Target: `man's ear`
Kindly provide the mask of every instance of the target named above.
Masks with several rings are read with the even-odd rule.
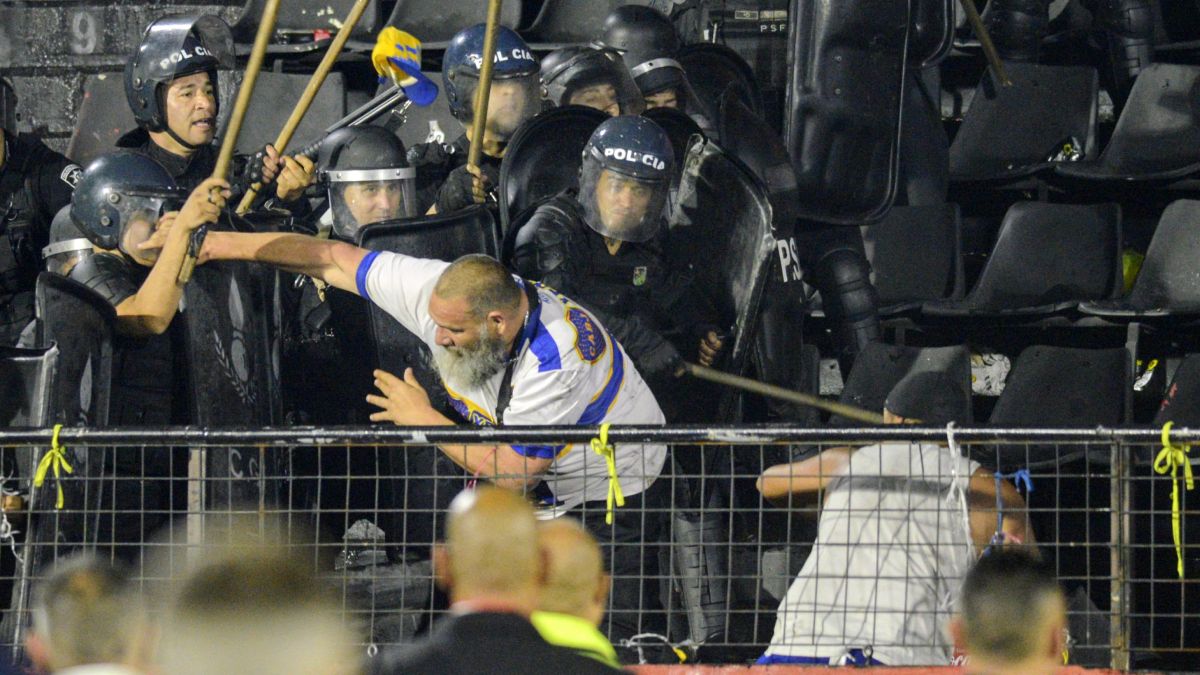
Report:
[[[445,591],[449,592],[453,585],[453,581],[449,563],[449,556],[444,542],[435,542],[432,552],[432,556],[434,577],[438,587]]]
[[[955,653],[962,654],[966,654],[965,627],[964,622],[961,615],[957,614],[952,617],[947,627]]]
[[[597,605],[601,607],[607,606],[607,601],[611,588],[611,579],[610,575],[606,573],[602,573],[598,581],[594,599]]]
[[[494,327],[498,333],[503,331],[506,326],[507,320],[503,313],[495,309],[494,311],[488,312],[485,318],[486,323]]]
[[[53,671],[49,646],[42,636],[35,631],[31,631],[26,634],[25,641],[25,646],[26,652],[37,673],[40,672],[48,673]]]

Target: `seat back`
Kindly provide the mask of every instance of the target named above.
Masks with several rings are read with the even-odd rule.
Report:
[[[1100,158],[1103,171],[1108,176],[1146,179],[1183,177],[1200,170],[1200,158],[1195,150],[1200,146],[1200,108],[1196,104],[1200,82],[1200,66],[1154,63],[1140,72],[1111,137]]]
[[[1139,308],[1164,309],[1174,313],[1200,313],[1200,282],[1195,273],[1195,252],[1200,249],[1200,200],[1177,200],[1169,205],[1162,214],[1129,298],[1130,305]]]
[[[1083,301],[1109,298],[1121,291],[1121,249],[1120,208],[1117,204],[1079,205],[1022,202],[1013,205],[1006,214],[995,245],[978,281],[963,303],[969,311],[986,312],[1047,307],[1061,309]]]
[[[964,419],[972,419],[971,407],[970,356],[966,346],[932,347],[922,348],[871,343],[857,356],[850,374],[846,379],[840,402],[880,414],[890,391],[908,374],[920,372],[943,372],[962,385],[962,412]],[[830,420],[830,426],[861,426],[862,422],[835,415]]]
[[[135,128],[137,124],[127,101],[122,73],[117,72],[90,75],[86,77],[81,102],[75,120],[75,125],[65,154],[81,166],[86,166],[99,155],[112,151],[121,135]]]
[[[511,139],[501,164],[499,191],[501,231],[506,234],[510,229],[511,220],[534,205],[570,187],[576,186],[583,148],[594,131],[608,116],[603,112],[582,106],[570,105],[545,111],[521,126]]]
[[[955,203],[932,206],[897,206],[880,222],[862,228],[865,249],[872,268],[872,281],[879,295],[880,306],[891,311],[906,309],[922,301],[962,298],[965,290],[964,270],[961,249],[961,226],[959,208]]]
[[[252,154],[262,149],[265,144],[274,142],[302,95],[310,79],[310,74],[267,72],[259,73],[246,115],[236,143],[236,152],[244,154]],[[347,112],[345,83],[342,73],[332,72],[327,77],[292,137],[296,140],[288,148],[294,150],[299,147],[298,143],[320,138],[325,129],[342,118]]]
[[[274,27],[276,34],[310,34],[323,30],[336,35],[356,0],[289,0],[286,10],[278,13]],[[236,43],[245,44],[253,42],[259,26],[263,20],[266,0],[247,0],[239,20],[231,27]],[[375,34],[381,29],[382,13],[379,0],[371,0],[351,33],[351,39],[374,42]]]
[[[422,41],[423,47],[443,46],[460,30],[486,21],[487,2],[448,2],[444,0],[398,0],[385,24],[405,31]],[[516,30],[522,26],[522,7],[524,3],[519,0],[510,0],[501,5],[500,24]]]
[[[1013,86],[997,86],[989,70],[983,75],[950,148],[950,176],[952,181],[982,181],[1018,178],[1050,166],[1050,160],[1069,142],[1084,159],[1092,159],[1098,154],[1096,135],[1099,83],[1095,69],[1088,67],[1066,67],[1013,62],[1005,65]]]

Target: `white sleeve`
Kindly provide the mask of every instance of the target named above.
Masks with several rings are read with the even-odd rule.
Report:
[[[362,261],[356,273],[356,284],[359,294],[384,310],[411,332],[419,336],[425,335],[424,327],[430,321],[427,306],[435,284],[442,273],[450,264],[444,261],[418,258],[392,252],[371,251]]]

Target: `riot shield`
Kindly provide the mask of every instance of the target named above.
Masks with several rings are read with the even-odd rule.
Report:
[[[513,222],[525,212],[546,199],[576,184],[583,149],[591,135],[602,122],[610,118],[607,114],[589,107],[572,105],[551,109],[541,113],[521,126],[510,141],[501,164],[499,191],[501,233],[506,239]]]
[[[676,60],[681,64],[698,99],[702,102],[712,105],[728,92],[738,97],[744,105],[758,115],[762,115],[764,108],[762,95],[752,69],[738,53],[726,46],[709,43],[686,44],[676,55]],[[719,125],[719,119],[714,121]]]
[[[861,225],[884,216],[894,200],[897,182],[900,121],[909,44],[909,2],[794,3],[790,19],[789,63],[793,64],[785,109],[785,138],[798,181],[800,217],[838,225]]]
[[[672,255],[681,255],[695,270],[697,287],[709,297],[729,331],[723,370],[740,374],[744,368],[775,243],[771,230],[772,211],[766,188],[744,164],[709,141],[697,136],[685,154],[676,205],[671,218]]]
[[[404,447],[388,454],[385,465],[393,481],[392,500],[399,514],[392,525],[400,530],[387,538],[401,544],[400,559],[428,559],[430,544],[439,538],[442,519],[452,497],[462,490],[462,473],[436,447]],[[387,221],[370,225],[359,231],[357,244],[366,249],[397,252],[419,257],[452,261],[464,255],[481,253],[495,256],[497,251],[494,221],[486,205],[477,205],[453,213]],[[429,347],[372,302],[369,307],[371,330],[379,367],[389,372],[401,373],[410,366],[436,409],[454,418],[447,394],[432,364]]]
[[[779,238],[790,236],[795,225],[797,204],[799,199],[795,171],[778,135],[734,93],[728,91],[719,98],[720,135],[722,147],[748,167],[766,187],[773,212],[773,224],[775,236]]]
[[[191,422],[201,427],[264,427],[278,422],[278,351],[273,347],[271,325],[276,314],[272,304],[275,291],[264,272],[244,262],[217,262],[198,267],[184,292],[182,313],[176,320],[183,322]],[[275,461],[275,449],[240,447],[209,447],[201,451],[204,478],[203,507],[206,512],[226,512],[248,504],[278,502],[279,481],[267,481]]]

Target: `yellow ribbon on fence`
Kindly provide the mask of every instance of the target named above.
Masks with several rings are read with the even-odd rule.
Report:
[[[1177,571],[1180,579],[1184,579],[1184,563],[1181,532],[1182,511],[1180,502],[1178,469],[1182,467],[1184,471],[1183,481],[1190,492],[1194,486],[1192,468],[1189,459],[1190,445],[1172,445],[1169,438],[1172,422],[1168,422],[1163,426],[1161,438],[1163,447],[1156,457],[1154,463],[1154,470],[1159,474],[1164,475],[1170,473],[1172,481],[1172,533],[1177,556]]]
[[[619,483],[615,459],[615,447],[608,442],[608,431],[611,423],[604,423],[600,425],[599,436],[590,440],[591,450],[605,458],[607,466],[608,480],[609,481],[605,522],[610,525],[613,523],[614,503],[616,507],[624,507],[625,499]]]
[[[65,447],[59,444],[59,434],[63,425],[58,423],[53,429],[52,442],[51,447],[41,459],[36,470],[33,483],[34,487],[40,488],[44,483],[47,473],[53,468],[57,491],[56,509],[62,509],[65,503],[61,480],[61,472],[73,473],[73,469],[67,460],[64,452]]]

